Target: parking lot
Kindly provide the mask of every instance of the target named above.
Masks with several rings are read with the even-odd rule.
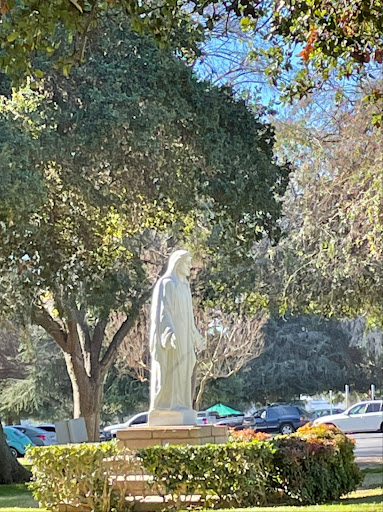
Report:
[[[365,460],[367,463],[369,459],[379,459],[383,464],[383,433],[364,433],[362,434],[353,434],[349,436],[356,440],[355,455],[360,461]]]

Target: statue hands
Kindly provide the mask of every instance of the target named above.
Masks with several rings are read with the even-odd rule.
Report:
[[[169,329],[167,329],[161,338],[161,344],[164,349],[167,350],[171,349],[171,348],[175,350],[177,347],[176,339],[176,335]]]
[[[173,348],[175,350],[177,347],[176,342],[176,338],[175,334],[172,334],[170,337],[169,343],[171,348]]]

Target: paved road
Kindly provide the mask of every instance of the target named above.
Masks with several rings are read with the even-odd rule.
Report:
[[[355,455],[359,461],[363,461],[363,460],[367,461],[370,459],[379,459],[383,462],[383,433],[367,433],[365,434],[353,434],[349,436],[356,440]]]

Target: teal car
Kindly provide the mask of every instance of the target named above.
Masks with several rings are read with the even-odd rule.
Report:
[[[16,457],[20,457],[25,455],[28,446],[34,445],[30,438],[15,428],[6,425],[3,429],[6,439],[6,441],[12,453]]]

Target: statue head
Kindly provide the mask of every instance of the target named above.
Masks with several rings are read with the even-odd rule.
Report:
[[[183,250],[177,250],[171,254],[169,260],[167,269],[164,275],[168,276],[175,273],[179,277],[182,279],[185,279],[190,276],[191,264],[192,259],[191,255],[189,251]]]

